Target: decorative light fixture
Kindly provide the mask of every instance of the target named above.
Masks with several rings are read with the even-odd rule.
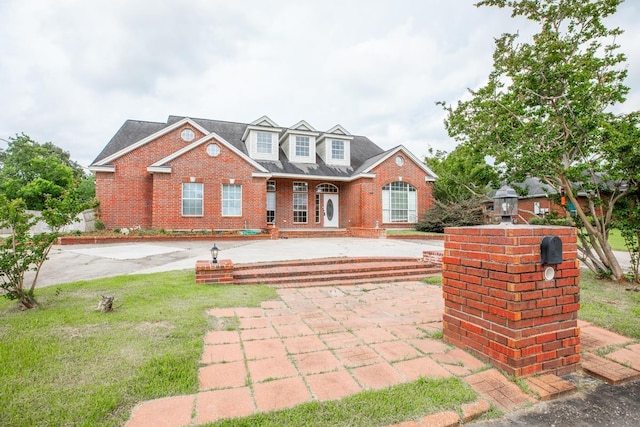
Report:
[[[494,197],[494,214],[501,216],[501,223],[512,223],[514,217],[518,216],[518,195],[514,189],[507,185],[503,185],[496,193]]]
[[[214,244],[210,250],[212,258],[212,262],[213,264],[217,264],[217,262],[218,254],[220,250],[216,245],[214,242]]]

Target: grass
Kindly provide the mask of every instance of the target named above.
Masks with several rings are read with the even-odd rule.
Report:
[[[173,272],[153,275],[125,276],[71,284],[38,290],[37,296],[43,308],[26,312],[17,311],[13,302],[0,298],[0,385],[0,426],[48,425],[89,425],[112,426],[121,425],[127,420],[134,404],[148,399],[197,392],[197,371],[205,333],[210,327],[206,309],[214,307],[257,306],[261,301],[276,298],[275,290],[262,286],[232,287],[196,285],[193,273]],[[116,312],[103,314],[95,310],[100,295],[115,295]]]
[[[458,378],[438,379],[422,378],[416,381],[377,391],[367,391],[335,401],[305,403],[288,410],[254,414],[248,417],[225,420],[209,425],[219,427],[262,426],[294,427],[305,426],[316,426],[331,427],[346,426],[355,427],[384,426],[422,417],[437,412],[447,410],[459,411],[460,404],[475,400],[477,395],[468,385]]]
[[[274,289],[262,286],[196,286],[192,272],[172,272],[149,275],[126,276],[74,283],[38,290],[37,295],[42,308],[25,312],[17,311],[15,303],[0,298],[0,406],[0,425],[12,426],[35,425],[90,425],[111,426],[122,425],[129,417],[132,407],[141,401],[166,396],[195,393],[198,387],[197,372],[205,331],[212,329],[237,329],[237,318],[227,318],[222,322],[206,315],[206,310],[213,307],[258,306],[261,301],[278,298]],[[336,401],[307,403],[284,411],[257,414],[243,419],[223,421],[215,425],[225,426],[262,425],[350,425],[386,425],[420,417],[441,410],[459,410],[460,403],[475,400],[475,393],[461,381],[452,378],[444,380],[424,379],[384,390],[368,391]],[[640,292],[626,291],[619,284],[597,281],[589,271],[581,273],[581,303],[580,318],[632,338],[640,339]],[[107,294],[115,296],[116,312],[103,315],[95,309],[100,296]],[[441,334],[432,334],[434,339],[441,338]]]
[[[198,365],[202,353],[203,337],[208,329],[237,329],[238,318],[218,319],[206,315],[207,309],[215,307],[258,306],[261,301],[277,298],[276,290],[262,286],[197,286],[192,272],[171,272],[149,275],[135,275],[72,283],[38,290],[37,296],[42,308],[25,312],[18,311],[14,303],[0,298],[0,361],[0,406],[0,426],[42,425],[89,425],[112,426],[121,425],[129,418],[131,410],[137,403],[154,398],[195,393],[198,388]],[[220,425],[364,425],[385,425],[447,409],[458,410],[461,403],[474,400],[477,394],[462,381],[453,378],[444,380],[426,379],[380,391],[368,391],[333,402],[312,402],[284,411],[260,414]],[[107,294],[115,297],[116,311],[104,315],[95,309],[100,297]]]
[[[640,339],[640,292],[629,291],[625,290],[625,286],[617,283],[597,280],[591,272],[583,271],[581,275],[581,308],[579,312],[580,319],[590,322],[604,328],[634,339]]]
[[[422,279],[422,283],[440,286],[442,285],[442,276],[440,275],[435,275],[433,276],[428,276]]]
[[[613,250],[622,251],[628,251],[624,240],[621,235],[620,231],[616,229],[611,229],[609,235],[608,241]]]
[[[399,235],[419,235],[430,236],[428,235],[437,236],[441,236],[444,234],[440,233],[426,232],[418,231],[414,229],[387,229],[387,234],[388,236]]]

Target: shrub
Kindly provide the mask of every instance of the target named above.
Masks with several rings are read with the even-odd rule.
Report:
[[[422,220],[417,223],[416,230],[427,232],[435,232],[442,233],[446,227],[470,226],[483,224],[483,216],[485,199],[481,197],[475,197],[469,199],[445,204],[437,201],[434,207],[426,212]]]

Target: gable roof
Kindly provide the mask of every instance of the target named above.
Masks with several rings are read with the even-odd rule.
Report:
[[[319,132],[303,120],[288,128],[279,128],[277,124],[265,115],[251,124],[176,116],[169,116],[166,123],[127,120],[92,163],[91,167],[95,170],[108,167],[117,158],[187,123],[201,131],[205,136],[186,145],[181,149],[162,159],[158,159],[153,165],[144,165],[158,171],[168,171],[167,163],[211,139],[215,139],[233,151],[255,167],[257,171],[274,176],[304,176],[309,178],[347,180],[353,179],[357,176],[366,176],[376,166],[400,150],[427,173],[427,180],[435,180],[436,176],[433,172],[402,146],[386,151],[375,144],[367,137],[352,135],[338,124],[326,132]],[[268,127],[282,136],[288,132],[310,132],[319,133],[323,136],[333,136],[350,140],[350,152],[351,162],[349,166],[328,165],[317,155],[315,164],[306,164],[290,162],[280,148],[279,161],[255,160],[250,157],[244,140],[249,128]]]
[[[368,159],[362,164],[357,173],[370,173],[375,167],[401,151],[406,156],[414,163],[424,171],[427,175],[425,178],[426,181],[435,181],[438,177],[428,166],[421,162],[409,151],[404,146],[400,145]]]
[[[163,135],[184,125],[189,124],[195,128],[206,134],[210,132],[189,118],[183,118],[172,123],[168,123],[154,132],[157,126],[152,126],[150,122],[126,122],[107,145],[94,161],[92,165],[104,166],[116,159],[152,141]],[[139,136],[143,136],[140,140]]]

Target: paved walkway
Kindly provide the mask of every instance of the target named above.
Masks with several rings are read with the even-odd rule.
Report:
[[[166,426],[184,426],[208,423],[224,418],[248,416],[256,412],[288,408],[304,402],[337,399],[366,390],[379,389],[415,380],[422,376],[438,378],[460,377],[479,393],[481,399],[461,408],[462,418],[456,412],[444,412],[400,424],[395,427],[436,426],[452,426],[483,413],[492,405],[507,413],[573,389],[572,384],[552,375],[526,380],[536,397],[525,393],[514,383],[476,358],[433,337],[440,332],[443,306],[441,288],[416,282],[394,284],[279,289],[280,301],[265,301],[260,308],[241,308],[213,309],[208,312],[218,327],[206,335],[199,373],[200,392],[194,395],[172,397],[141,403],[134,410],[127,427]],[[616,372],[621,375],[640,375],[640,346],[623,337],[587,324],[582,324],[584,346],[589,352],[614,344],[620,348],[604,357],[590,353],[591,366],[604,372]],[[225,330],[235,316],[240,321],[237,330]]]

